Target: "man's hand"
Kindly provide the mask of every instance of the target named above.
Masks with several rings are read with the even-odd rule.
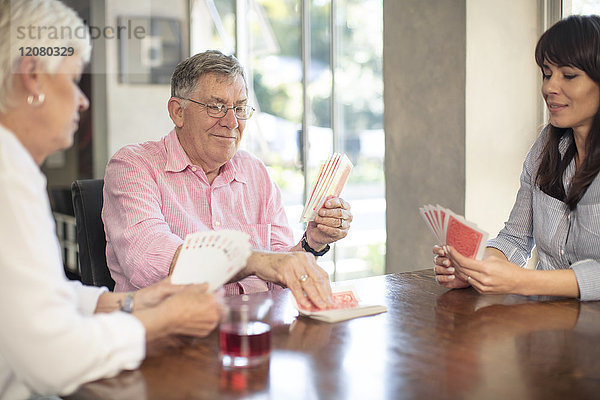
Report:
[[[320,308],[326,308],[332,304],[331,289],[328,275],[322,268],[317,265],[315,258],[312,254],[304,252],[272,253],[255,251],[249,258],[245,270],[245,275],[255,275],[264,280],[276,283],[289,288],[294,296],[299,306],[309,308],[313,304]]]
[[[319,211],[314,221],[309,222],[306,230],[308,246],[317,251],[321,251],[327,245],[343,238],[347,236],[353,217],[351,212],[349,203],[339,197],[332,197],[327,200]]]

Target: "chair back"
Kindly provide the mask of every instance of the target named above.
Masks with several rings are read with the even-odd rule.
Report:
[[[79,253],[81,280],[85,285],[106,286],[112,291],[115,283],[110,274],[106,259],[106,242],[104,228],[101,214],[103,203],[103,179],[89,179],[87,180],[76,180],[72,185],[71,189],[77,228],[77,238],[79,246]]]

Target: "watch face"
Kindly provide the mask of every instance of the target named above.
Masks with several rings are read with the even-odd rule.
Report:
[[[133,300],[133,294],[130,294],[126,296],[121,306],[121,311],[128,312],[126,313],[131,313],[133,310],[134,303]]]

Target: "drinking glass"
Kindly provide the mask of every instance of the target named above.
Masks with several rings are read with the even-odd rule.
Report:
[[[262,294],[250,295],[230,296],[224,298],[224,316],[220,325],[220,354],[222,365],[228,368],[240,368],[257,366],[270,359],[271,343],[271,330],[269,318],[272,299]]]

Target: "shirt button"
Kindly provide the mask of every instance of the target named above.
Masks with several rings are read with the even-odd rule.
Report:
[[[561,255],[564,255],[564,249],[561,249],[560,252]]]
[[[218,227],[219,225],[220,227],[220,222],[218,221],[216,221],[215,220],[214,225]]]
[[[195,172],[197,171],[197,168],[196,167],[192,167],[192,171]]]
[[[571,217],[571,214],[568,214],[567,218],[568,218],[569,221]]]

